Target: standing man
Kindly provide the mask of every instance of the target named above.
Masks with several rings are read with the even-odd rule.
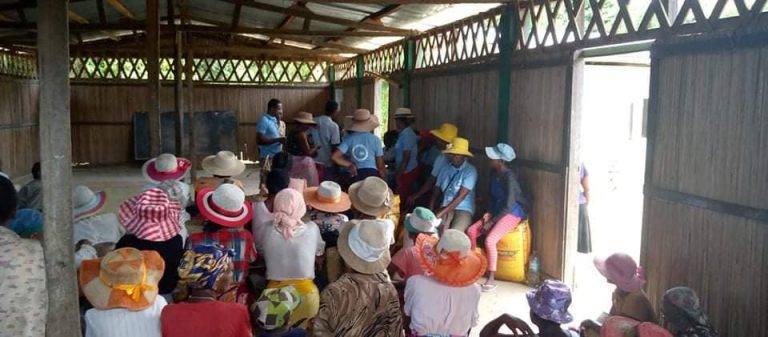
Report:
[[[401,200],[408,200],[412,193],[414,184],[418,176],[418,144],[419,138],[412,128],[415,119],[410,109],[406,108],[398,108],[394,115],[396,126],[399,131],[397,141],[395,145],[396,179],[396,184],[397,192],[400,196]]]
[[[331,158],[332,151],[341,143],[339,126],[334,120],[339,110],[339,104],[334,101],[328,101],[325,107],[325,111],[324,115],[316,117],[317,126],[310,131],[317,146],[319,146],[315,160],[319,177],[319,181],[333,180],[335,177],[334,164]]]
[[[262,160],[269,157],[271,158],[278,153],[282,152],[282,146],[286,140],[285,136],[280,132],[280,124],[283,114],[283,110],[282,103],[277,99],[273,98],[268,103],[267,113],[263,114],[257,123],[257,141],[259,145],[259,158]]]

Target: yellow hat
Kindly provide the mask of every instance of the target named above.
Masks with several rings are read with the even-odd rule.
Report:
[[[458,133],[458,128],[454,124],[448,123],[443,123],[440,128],[435,130],[431,130],[430,133],[434,136],[448,143],[450,143],[457,137]]]
[[[442,152],[448,154],[462,155],[472,157],[473,155],[469,150],[469,142],[466,138],[457,137],[446,147],[448,148]]]

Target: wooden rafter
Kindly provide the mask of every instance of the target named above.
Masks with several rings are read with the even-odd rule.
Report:
[[[90,23],[88,19],[80,15],[73,10],[69,8],[68,13],[70,22],[75,22],[82,25],[86,25]],[[118,36],[112,32],[107,30],[100,30],[100,32],[106,35],[113,40],[119,40]],[[83,44],[81,31],[77,31],[78,44]]]
[[[229,30],[229,32],[241,34],[259,34],[277,37],[298,36],[366,36],[370,37],[393,36],[410,36],[411,33],[360,31],[315,31],[309,30],[258,28],[246,27],[237,27],[239,28]],[[177,28],[182,31],[195,32],[227,32],[220,27],[197,25],[181,25]]]
[[[100,24],[107,24],[106,13],[104,4],[104,0],[96,0],[99,19]]]
[[[381,24],[380,20],[385,17],[401,9],[404,5],[397,4],[393,5],[389,5],[380,10],[365,17],[359,22],[376,22],[377,24]],[[325,41],[327,42],[338,41],[338,38],[332,38]],[[348,28],[347,31],[355,31],[357,28]]]
[[[132,20],[136,20],[136,17],[134,13],[121,1],[123,0],[107,0],[107,1],[113,8],[124,16]]]
[[[343,19],[336,17],[321,15],[314,13],[305,8],[301,8],[289,7],[287,8],[264,3],[242,0],[219,0],[234,4],[241,4],[247,7],[295,16],[320,22],[324,22],[355,28],[376,31],[388,31],[392,32],[405,33],[409,35],[413,33],[413,32],[409,30],[390,27],[369,23],[363,23],[351,20]]]

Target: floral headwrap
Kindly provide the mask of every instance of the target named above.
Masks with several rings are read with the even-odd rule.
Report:
[[[194,289],[208,289],[216,291],[222,297],[235,290],[237,285],[233,281],[233,266],[232,259],[234,252],[219,245],[201,245],[185,252],[178,268],[179,278],[180,278],[175,299],[179,300],[183,300],[187,298],[189,290]]]
[[[679,312],[689,318],[691,321],[701,325],[709,326],[707,317],[700,305],[700,301],[695,291],[687,287],[675,287],[666,291],[663,297],[663,302],[679,310]]]

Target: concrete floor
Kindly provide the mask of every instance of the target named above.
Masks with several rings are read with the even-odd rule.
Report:
[[[145,182],[139,167],[121,166],[119,167],[89,168],[78,168],[73,170],[75,183],[87,185],[95,191],[106,190],[108,197],[106,212],[116,212],[121,202],[140,191]],[[578,270],[583,271],[583,275],[577,275],[577,284],[571,311],[575,318],[573,325],[587,318],[597,317],[602,311],[606,311],[610,305],[610,295],[611,289],[604,283],[593,281],[599,278],[591,264],[591,256],[581,256]],[[482,294],[480,305],[480,323],[477,328],[473,329],[471,336],[478,336],[480,329],[488,322],[504,313],[508,313],[529,322],[528,305],[524,295],[530,290],[526,285],[500,281],[498,288],[492,292]],[[259,183],[259,175],[257,170],[249,168],[239,178],[244,184],[248,194],[257,194]],[[590,284],[578,284],[579,279],[585,280]]]

